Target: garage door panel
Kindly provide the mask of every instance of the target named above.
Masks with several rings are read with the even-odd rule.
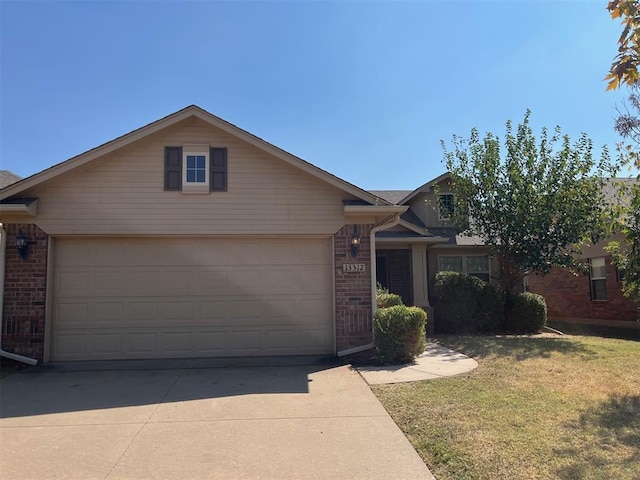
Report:
[[[104,238],[71,239],[56,240],[54,251],[54,284],[52,343],[52,360],[213,356],[332,353],[333,349],[332,274],[331,239],[108,239]]]

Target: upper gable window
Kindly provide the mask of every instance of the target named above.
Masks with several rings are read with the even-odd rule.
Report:
[[[214,147],[207,145],[184,145],[180,147],[165,147],[165,175],[164,190],[178,190],[184,193],[207,193],[213,191],[227,191],[227,149]]]
[[[186,163],[185,172],[186,170],[186,184],[207,184],[207,155],[186,155],[185,159]]]
[[[439,194],[438,203],[438,217],[440,221],[447,221],[452,219],[455,210],[454,199],[453,194],[447,193]]]
[[[182,189],[183,193],[209,193],[209,145],[183,145],[182,164],[183,180]]]

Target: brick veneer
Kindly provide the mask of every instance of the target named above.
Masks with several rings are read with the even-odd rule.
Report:
[[[592,301],[590,295],[589,274],[582,274],[574,275],[565,269],[555,267],[547,276],[531,275],[529,279],[530,292],[541,294],[546,300],[549,318],[568,319],[622,320],[629,321],[637,319],[640,314],[632,301],[622,295],[615,268],[610,261],[610,257],[606,257],[606,279],[607,301]]]
[[[352,257],[350,251],[354,225],[346,225],[334,235],[335,275],[335,296],[336,344],[337,352],[372,342],[372,310],[370,236],[371,225],[356,225],[361,242],[357,257]],[[367,267],[365,272],[343,272],[343,263],[363,263]]]
[[[5,273],[4,296],[2,328],[2,349],[42,361],[44,345],[48,235],[35,225],[29,224],[7,224],[5,228],[7,235],[5,258]],[[15,246],[16,236],[21,229],[29,244],[29,256],[27,260],[20,258]]]

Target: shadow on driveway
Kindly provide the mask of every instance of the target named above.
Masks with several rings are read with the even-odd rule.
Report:
[[[186,364],[182,361],[89,362],[68,364],[46,365],[17,372],[2,380],[0,392],[0,418],[27,417],[37,415],[107,409],[258,394],[308,394],[313,374],[339,365],[332,359],[319,365],[225,367],[194,366],[193,360]],[[175,368],[179,366],[192,368]]]

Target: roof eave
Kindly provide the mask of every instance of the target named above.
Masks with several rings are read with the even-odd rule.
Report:
[[[30,200],[23,203],[19,203],[5,204],[0,203],[0,215],[4,216],[7,215],[22,215],[26,214],[33,217],[37,216],[37,199],[35,200]]]
[[[377,215],[381,214],[386,215],[402,214],[409,208],[408,206],[388,205],[344,205],[344,211],[346,215]]]

